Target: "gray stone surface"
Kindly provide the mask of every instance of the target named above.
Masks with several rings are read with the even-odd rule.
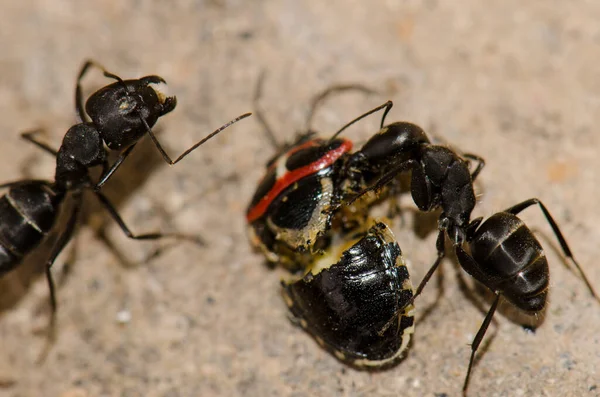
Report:
[[[261,106],[283,142],[303,127],[310,97],[332,83],[357,82],[377,88],[382,95],[347,94],[328,101],[320,110],[315,127],[329,133],[363,111],[391,99],[396,103],[389,120],[411,120],[457,148],[484,156],[488,163],[476,186],[481,198],[474,215],[483,217],[527,198],[540,197],[550,208],[591,280],[600,285],[597,257],[600,240],[599,224],[600,112],[600,3],[592,1],[367,1],[79,1],[20,0],[2,2],[0,32],[0,181],[53,176],[53,159],[20,140],[17,132],[37,127],[47,129],[46,139],[56,147],[73,120],[74,79],[83,60],[91,56],[125,78],[157,73],[165,78],[180,101],[177,110],[159,122],[160,139],[173,156],[224,122],[252,108],[252,92],[261,69],[267,72]],[[453,259],[444,262],[444,288],[438,301],[435,283],[427,288],[418,303],[416,334],[407,358],[389,370],[373,373],[352,370],[321,349],[306,333],[290,324],[278,287],[282,273],[264,268],[260,255],[251,251],[245,234],[244,209],[273,151],[256,119],[249,119],[230,129],[174,168],[166,166],[150,144],[144,144],[106,188],[133,230],[177,230],[204,236],[207,245],[129,242],[94,204],[89,222],[78,231],[76,259],[59,287],[59,338],[44,364],[35,365],[45,340],[34,332],[47,321],[47,289],[43,278],[22,270],[0,279],[0,396],[90,397],[95,396],[459,396],[469,356],[469,345],[483,318],[483,314],[459,286]],[[527,333],[508,316],[498,315],[488,334],[485,353],[473,372],[470,396],[600,396],[600,305],[591,298],[580,279],[564,265],[556,244],[540,212],[532,208],[522,218],[541,235],[551,266],[550,305],[536,334]],[[405,222],[393,224],[417,284],[433,261],[435,233],[416,235],[412,200],[404,198]],[[141,261],[161,245],[167,247],[163,254],[133,269],[120,269],[117,259],[93,233],[104,222],[107,235],[131,262]],[[377,116],[350,129],[347,135],[361,143],[377,130]],[[105,82],[96,75],[85,81],[89,91]],[[54,270],[60,275],[69,253],[67,249]],[[120,325],[119,313],[131,314],[131,319]]]

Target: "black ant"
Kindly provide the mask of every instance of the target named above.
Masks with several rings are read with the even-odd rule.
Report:
[[[245,114],[224,125],[187,150],[173,162],[163,150],[151,130],[157,119],[175,109],[176,101],[175,96],[166,96],[162,90],[166,83],[160,76],[147,76],[139,79],[123,80],[92,61],[86,61],[77,78],[76,99],[76,110],[82,122],[71,127],[65,135],[60,148],[56,150],[36,139],[33,132],[24,133],[21,137],[56,157],[56,168],[54,181],[27,179],[4,184],[0,188],[9,188],[8,192],[0,198],[0,276],[22,264],[23,257],[32,251],[53,229],[65,199],[68,195],[73,201],[68,220],[62,229],[57,230],[58,236],[50,251],[49,257],[45,265],[45,271],[50,293],[51,316],[49,330],[52,338],[56,319],[57,304],[51,268],[55,260],[72,237],[82,207],[84,190],[91,190],[128,238],[139,240],[152,240],[164,237],[189,237],[176,234],[151,233],[135,235],[121,218],[114,207],[100,189],[131,152],[139,139],[148,133],[168,164],[175,164],[203,143],[230,125],[250,115]],[[99,89],[88,98],[85,108],[92,121],[88,121],[84,112],[80,81],[92,65],[100,68],[105,76],[118,81]],[[123,150],[114,164],[109,166],[104,142],[111,150]],[[102,166],[102,174],[98,183],[94,183],[89,170],[96,166]]]
[[[93,189],[99,190],[133,150],[139,139],[148,134],[163,158],[170,165],[174,165],[208,140],[226,128],[243,119],[249,117],[252,113],[246,113],[225,124],[189,148],[173,161],[158,141],[151,128],[160,117],[170,112],[175,108],[177,101],[175,96],[168,96],[166,92],[167,85],[164,79],[156,75],[143,77],[139,79],[125,80],[116,75],[109,72],[102,66],[94,61],[88,60],[83,64],[78,77],[76,87],[76,107],[77,115],[83,123],[78,125],[85,125],[94,130],[93,134],[98,135],[101,146],[103,141],[110,150],[122,151],[112,166],[108,167],[106,160],[103,160],[103,173]],[[101,70],[106,77],[116,80],[116,82],[102,88],[91,95],[86,102],[84,110],[81,81],[91,67],[95,67]]]
[[[593,297],[600,300],[579,264],[575,259],[558,226],[543,203],[535,197],[493,215],[482,223],[482,218],[470,219],[471,213],[475,205],[473,182],[485,164],[482,158],[471,154],[460,155],[446,147],[431,144],[421,128],[408,122],[396,122],[383,127],[387,108],[382,119],[380,132],[372,137],[350,161],[352,189],[359,192],[351,197],[350,202],[370,191],[383,189],[405,171],[412,171],[411,192],[414,201],[421,211],[442,209],[439,219],[439,232],[436,244],[438,256],[414,294],[413,301],[421,292],[445,256],[445,234],[449,236],[461,267],[495,294],[495,298],[471,346],[472,351],[462,393],[466,394],[475,354],[495,313],[501,296],[525,312],[536,314],[543,310],[546,305],[549,282],[549,268],[543,249],[531,230],[517,216],[520,212],[533,205],[539,206],[557,238],[565,257],[569,259],[578,271]],[[478,164],[474,171],[470,173],[468,160],[476,160]],[[462,248],[465,243],[470,247],[470,255]]]

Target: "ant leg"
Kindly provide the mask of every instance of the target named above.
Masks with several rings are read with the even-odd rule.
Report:
[[[220,127],[195,144],[184,152],[174,161],[170,157],[164,150],[144,118],[140,116],[140,118],[153,142],[161,154],[165,162],[166,162],[170,165],[174,165],[177,163],[197,148],[216,135],[225,129],[243,119],[248,117],[252,115],[252,113],[246,113],[237,117],[225,124]]]
[[[351,204],[357,200],[364,195],[371,191],[375,191],[381,189],[393,180],[399,174],[412,168],[415,163],[415,160],[408,160],[395,167],[382,176],[377,182],[359,192],[353,197],[349,200],[347,204]]]
[[[337,84],[339,85],[334,85],[327,88],[320,93],[313,97],[309,111],[307,115],[306,124],[306,131],[311,131],[312,121],[317,110],[324,100],[332,94],[340,92],[349,91],[355,90],[369,95],[373,94],[377,94],[377,91],[366,86],[358,84]]]
[[[253,98],[253,111],[259,122],[262,126],[271,144],[276,150],[281,148],[281,144],[278,142],[273,129],[271,128],[266,119],[261,108],[260,107],[259,100],[262,95],[262,90],[265,74],[266,73],[263,69],[259,75]]]
[[[51,154],[55,157],[57,156],[57,150],[44,143],[37,140],[34,136],[43,131],[42,129],[36,129],[21,133],[21,138],[33,144],[44,151]]]
[[[380,110],[385,108],[383,117],[385,118],[385,116],[393,106],[393,101],[387,101],[387,102],[369,111],[354,119],[345,125],[341,128],[331,137],[329,141],[335,139],[339,134],[352,125],[358,121]],[[383,118],[382,121],[383,123]]]
[[[81,86],[81,82],[83,78],[91,67],[94,67],[102,71],[104,76],[110,78],[114,79],[122,83],[124,82],[120,77],[107,71],[102,65],[97,62],[93,60],[87,60],[82,66],[79,73],[76,83],[75,101],[76,111],[79,119],[83,122],[89,122],[90,120],[87,116],[85,111]]]
[[[466,396],[466,393],[475,356],[475,354],[489,326],[499,303],[500,298],[500,294],[496,293],[496,297],[486,316],[471,345],[471,354],[468,368],[467,372],[463,386],[463,396]]]
[[[105,161],[103,164],[103,169],[102,174],[98,183],[93,187],[94,191],[98,192],[102,187],[120,166],[125,159],[127,158],[134,148],[137,143],[134,143],[122,152],[112,166],[108,167],[108,163]]]
[[[539,205],[546,219],[550,225],[562,249],[564,254],[573,264],[579,272],[583,280],[591,294],[598,302],[600,302],[600,298],[595,291],[580,265],[575,259],[559,227],[543,203],[538,198],[531,198],[533,199],[526,200],[509,208],[504,211],[512,214],[516,216],[520,212],[533,205]]]
[[[407,305],[412,305],[417,296],[419,296],[427,283],[435,272],[439,266],[442,260],[445,256],[445,233],[442,229],[438,235],[436,243],[437,253],[437,257],[434,263],[426,274],[416,290],[412,298]]]
[[[74,203],[74,207],[65,228],[52,248],[49,258],[46,263],[45,270],[46,277],[49,289],[49,298],[51,309],[51,315],[48,327],[48,338],[46,346],[40,355],[38,362],[43,362],[47,355],[52,344],[56,338],[56,316],[58,307],[57,303],[55,285],[52,275],[51,269],[56,259],[70,240],[73,234],[81,208],[82,201],[80,197],[75,199]]]
[[[464,153],[462,156],[466,158],[477,162],[478,163],[476,168],[475,169],[471,174],[471,180],[474,181],[485,165],[485,161],[482,157],[469,153]]]
[[[105,195],[95,190],[95,195],[124,233],[128,238],[138,240],[154,240],[167,237],[168,238],[176,238],[190,241],[198,245],[204,245],[202,239],[196,236],[192,236],[176,233],[154,233],[138,234],[140,235],[133,234]]]
[[[39,183],[50,184],[48,181],[44,180],[39,180],[27,179],[25,180],[21,180],[0,184],[0,189],[14,187],[29,183]]]

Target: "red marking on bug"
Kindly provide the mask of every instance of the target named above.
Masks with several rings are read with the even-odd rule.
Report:
[[[331,150],[316,161],[305,166],[286,173],[277,180],[269,192],[253,207],[249,210],[246,216],[248,222],[250,223],[263,216],[271,202],[280,195],[282,191],[292,184],[305,177],[313,174],[331,165],[341,157],[345,153],[351,150],[353,145],[351,141],[344,139],[339,147]],[[314,141],[310,141],[300,146],[302,148],[308,147],[314,145]],[[300,148],[294,148],[287,154],[295,152]]]

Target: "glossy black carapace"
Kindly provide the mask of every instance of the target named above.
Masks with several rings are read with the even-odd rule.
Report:
[[[380,366],[394,361],[405,351],[414,329],[414,324],[412,300],[413,290],[401,250],[391,231],[384,223],[378,222],[366,232],[354,235],[347,241],[333,244],[324,256],[316,259],[304,277],[296,281],[283,284],[284,298],[297,323],[309,332],[319,344],[330,351],[340,360],[359,366]]]

